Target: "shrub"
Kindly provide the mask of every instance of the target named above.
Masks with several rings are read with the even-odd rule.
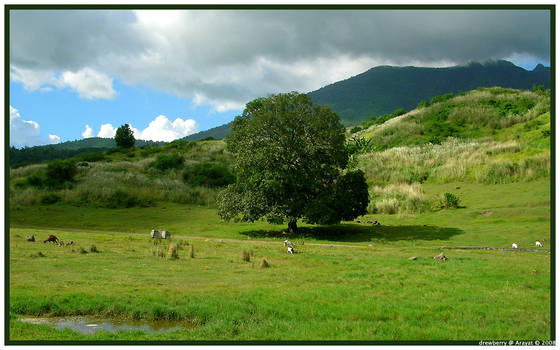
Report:
[[[156,159],[150,166],[162,172],[167,171],[165,170],[176,168],[174,169],[179,169],[183,167],[184,159],[181,155],[177,154],[159,154]]]
[[[142,200],[138,199],[135,195],[125,192],[121,190],[117,190],[111,194],[105,201],[104,206],[108,208],[128,208],[136,206],[148,206],[152,203],[147,200]]]
[[[81,161],[90,162],[94,162],[101,161],[105,159],[105,155],[101,152],[92,152],[90,153],[86,153],[79,156],[78,159]]]
[[[59,202],[61,199],[61,197],[56,194],[52,193],[48,193],[48,194],[43,195],[40,200],[40,203],[43,204],[53,204]]]
[[[363,129],[359,126],[356,126],[352,128],[350,132],[353,133],[355,133],[360,131]]]
[[[47,167],[45,175],[47,185],[56,186],[60,185],[68,181],[72,181],[77,172],[77,167],[75,163],[71,161],[67,160],[58,160],[50,163]]]
[[[27,177],[27,183],[32,186],[37,187],[42,187],[44,183],[44,179],[39,172],[32,174]]]
[[[226,165],[217,163],[205,162],[207,163],[196,163],[188,167],[183,173],[183,179],[185,183],[195,186],[214,187],[221,187],[226,186],[235,182],[235,178]]]
[[[451,193],[447,192],[442,196],[438,197],[437,196],[432,206],[432,210],[448,209],[453,208],[457,208],[459,207],[460,199],[455,195]]]

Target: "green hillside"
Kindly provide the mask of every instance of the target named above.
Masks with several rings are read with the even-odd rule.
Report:
[[[73,157],[84,154],[96,152],[101,152],[107,149],[115,148],[116,144],[113,138],[90,137],[81,140],[69,141],[57,144],[31,147],[26,147],[19,149],[11,147],[9,151],[9,162],[10,166],[19,166],[25,164],[31,164],[58,159],[64,159]],[[153,145],[162,145],[166,142],[156,142],[152,141],[136,140],[135,147],[143,147]]]
[[[402,67],[384,66],[375,67],[363,73],[345,80],[329,85],[308,94],[314,103],[328,105],[343,121],[347,125],[356,125],[361,121],[372,116],[378,116],[389,113],[399,108],[410,110],[423,100],[428,100],[437,95],[467,91],[480,87],[500,86],[505,88],[530,89],[535,85],[543,85],[550,88],[550,69],[538,64],[533,71],[528,71],[515,65],[510,62],[502,60],[484,63],[472,63],[468,65],[443,68]]]
[[[404,208],[402,203],[394,203],[394,212],[413,210],[427,210],[431,200],[422,195],[422,184],[459,182],[478,183],[505,183],[538,179],[550,176],[550,90],[528,91],[498,88],[479,88],[409,112],[348,136],[348,148],[351,155],[351,164],[365,172],[372,196],[371,213],[376,210],[376,201],[398,196],[397,192],[405,191],[418,200],[417,207]],[[225,170],[230,167],[224,140],[190,141],[179,140],[168,144],[137,147],[131,150],[108,149],[102,152],[81,154],[72,159],[79,164],[75,182],[54,190],[62,201],[81,205],[85,204],[104,205],[116,193],[131,196],[131,203],[155,203],[160,200],[196,204],[204,203],[213,207],[217,189],[201,185],[193,186],[187,181],[189,169],[196,164],[207,168],[221,164]],[[48,187],[32,185],[37,177],[43,177],[47,164],[11,169],[12,195],[13,203],[22,204],[38,203],[50,191]]]
[[[391,213],[428,210],[434,201],[423,194],[425,184],[441,184],[458,182],[488,184],[498,184],[531,181],[550,177],[550,90],[535,92],[498,88],[481,88],[394,118],[380,125],[372,125],[368,129],[352,134],[350,143],[355,165],[365,171],[370,187],[373,200],[370,204],[370,212],[386,212]]]
[[[181,140],[192,141],[197,141],[211,138],[219,140],[220,139],[224,139],[230,133],[231,129],[231,123],[229,123],[203,131],[185,137]]]

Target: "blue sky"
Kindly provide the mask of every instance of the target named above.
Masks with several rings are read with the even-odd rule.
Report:
[[[112,137],[117,127],[125,123],[132,125],[136,138],[168,141],[227,123],[241,113],[246,101],[273,93],[293,91],[308,92],[355,75],[379,65],[439,67],[504,58],[530,71],[537,63],[550,64],[550,12],[543,10],[432,10],[240,11],[202,10],[112,11],[44,10],[34,11],[12,10],[10,16],[10,144],[18,147],[69,141],[93,136]]]
[[[192,119],[197,123],[193,132],[201,131],[230,122],[235,116],[240,114],[241,110],[234,109],[223,112],[218,112],[209,104],[196,105],[191,99],[179,97],[141,85],[132,86],[126,85],[117,80],[112,81],[116,96],[112,99],[82,99],[76,92],[69,88],[46,91],[35,90],[31,91],[25,89],[22,84],[10,80],[10,105],[18,111],[22,119],[36,121],[40,126],[40,132],[43,139],[47,140],[49,134],[60,136],[61,142],[70,141],[83,138],[81,134],[85,131],[85,126],[89,125],[93,130],[93,136],[97,136],[102,125],[109,123],[116,128],[126,123],[131,124],[134,128],[143,130],[159,115],[165,115],[171,122],[178,118],[185,120]]]

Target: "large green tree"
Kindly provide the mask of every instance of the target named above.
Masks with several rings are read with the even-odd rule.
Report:
[[[135,140],[134,136],[129,124],[125,124],[123,125],[117,129],[115,137],[115,141],[118,147],[125,148],[130,148],[134,146]]]
[[[256,99],[248,103],[242,115],[235,118],[230,135],[226,138],[227,150],[233,154],[236,181],[221,192],[218,199],[219,214],[223,220],[246,221],[252,222],[264,218],[272,223],[288,222],[288,231],[297,232],[297,220],[317,224],[333,224],[365,214],[369,199],[364,174],[360,170],[344,172],[348,162],[348,155],[345,145],[345,128],[340,124],[338,116],[327,107],[313,105],[307,95],[293,92]]]

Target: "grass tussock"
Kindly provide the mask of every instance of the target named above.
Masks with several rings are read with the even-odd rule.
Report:
[[[168,253],[170,259],[177,259],[179,258],[178,253],[178,249],[177,245],[173,244],[170,244],[169,248]]]
[[[375,213],[395,214],[400,213],[417,213],[427,211],[430,207],[430,201],[424,193],[420,184],[416,183],[410,184],[403,183],[399,184],[393,184],[385,186],[374,186],[370,191],[370,202],[368,206],[368,213]]]
[[[248,262],[250,262],[250,252],[246,250],[243,250],[242,253],[241,257],[243,261]]]
[[[270,266],[269,262],[264,258],[263,258],[259,266],[261,268],[269,268]]]

